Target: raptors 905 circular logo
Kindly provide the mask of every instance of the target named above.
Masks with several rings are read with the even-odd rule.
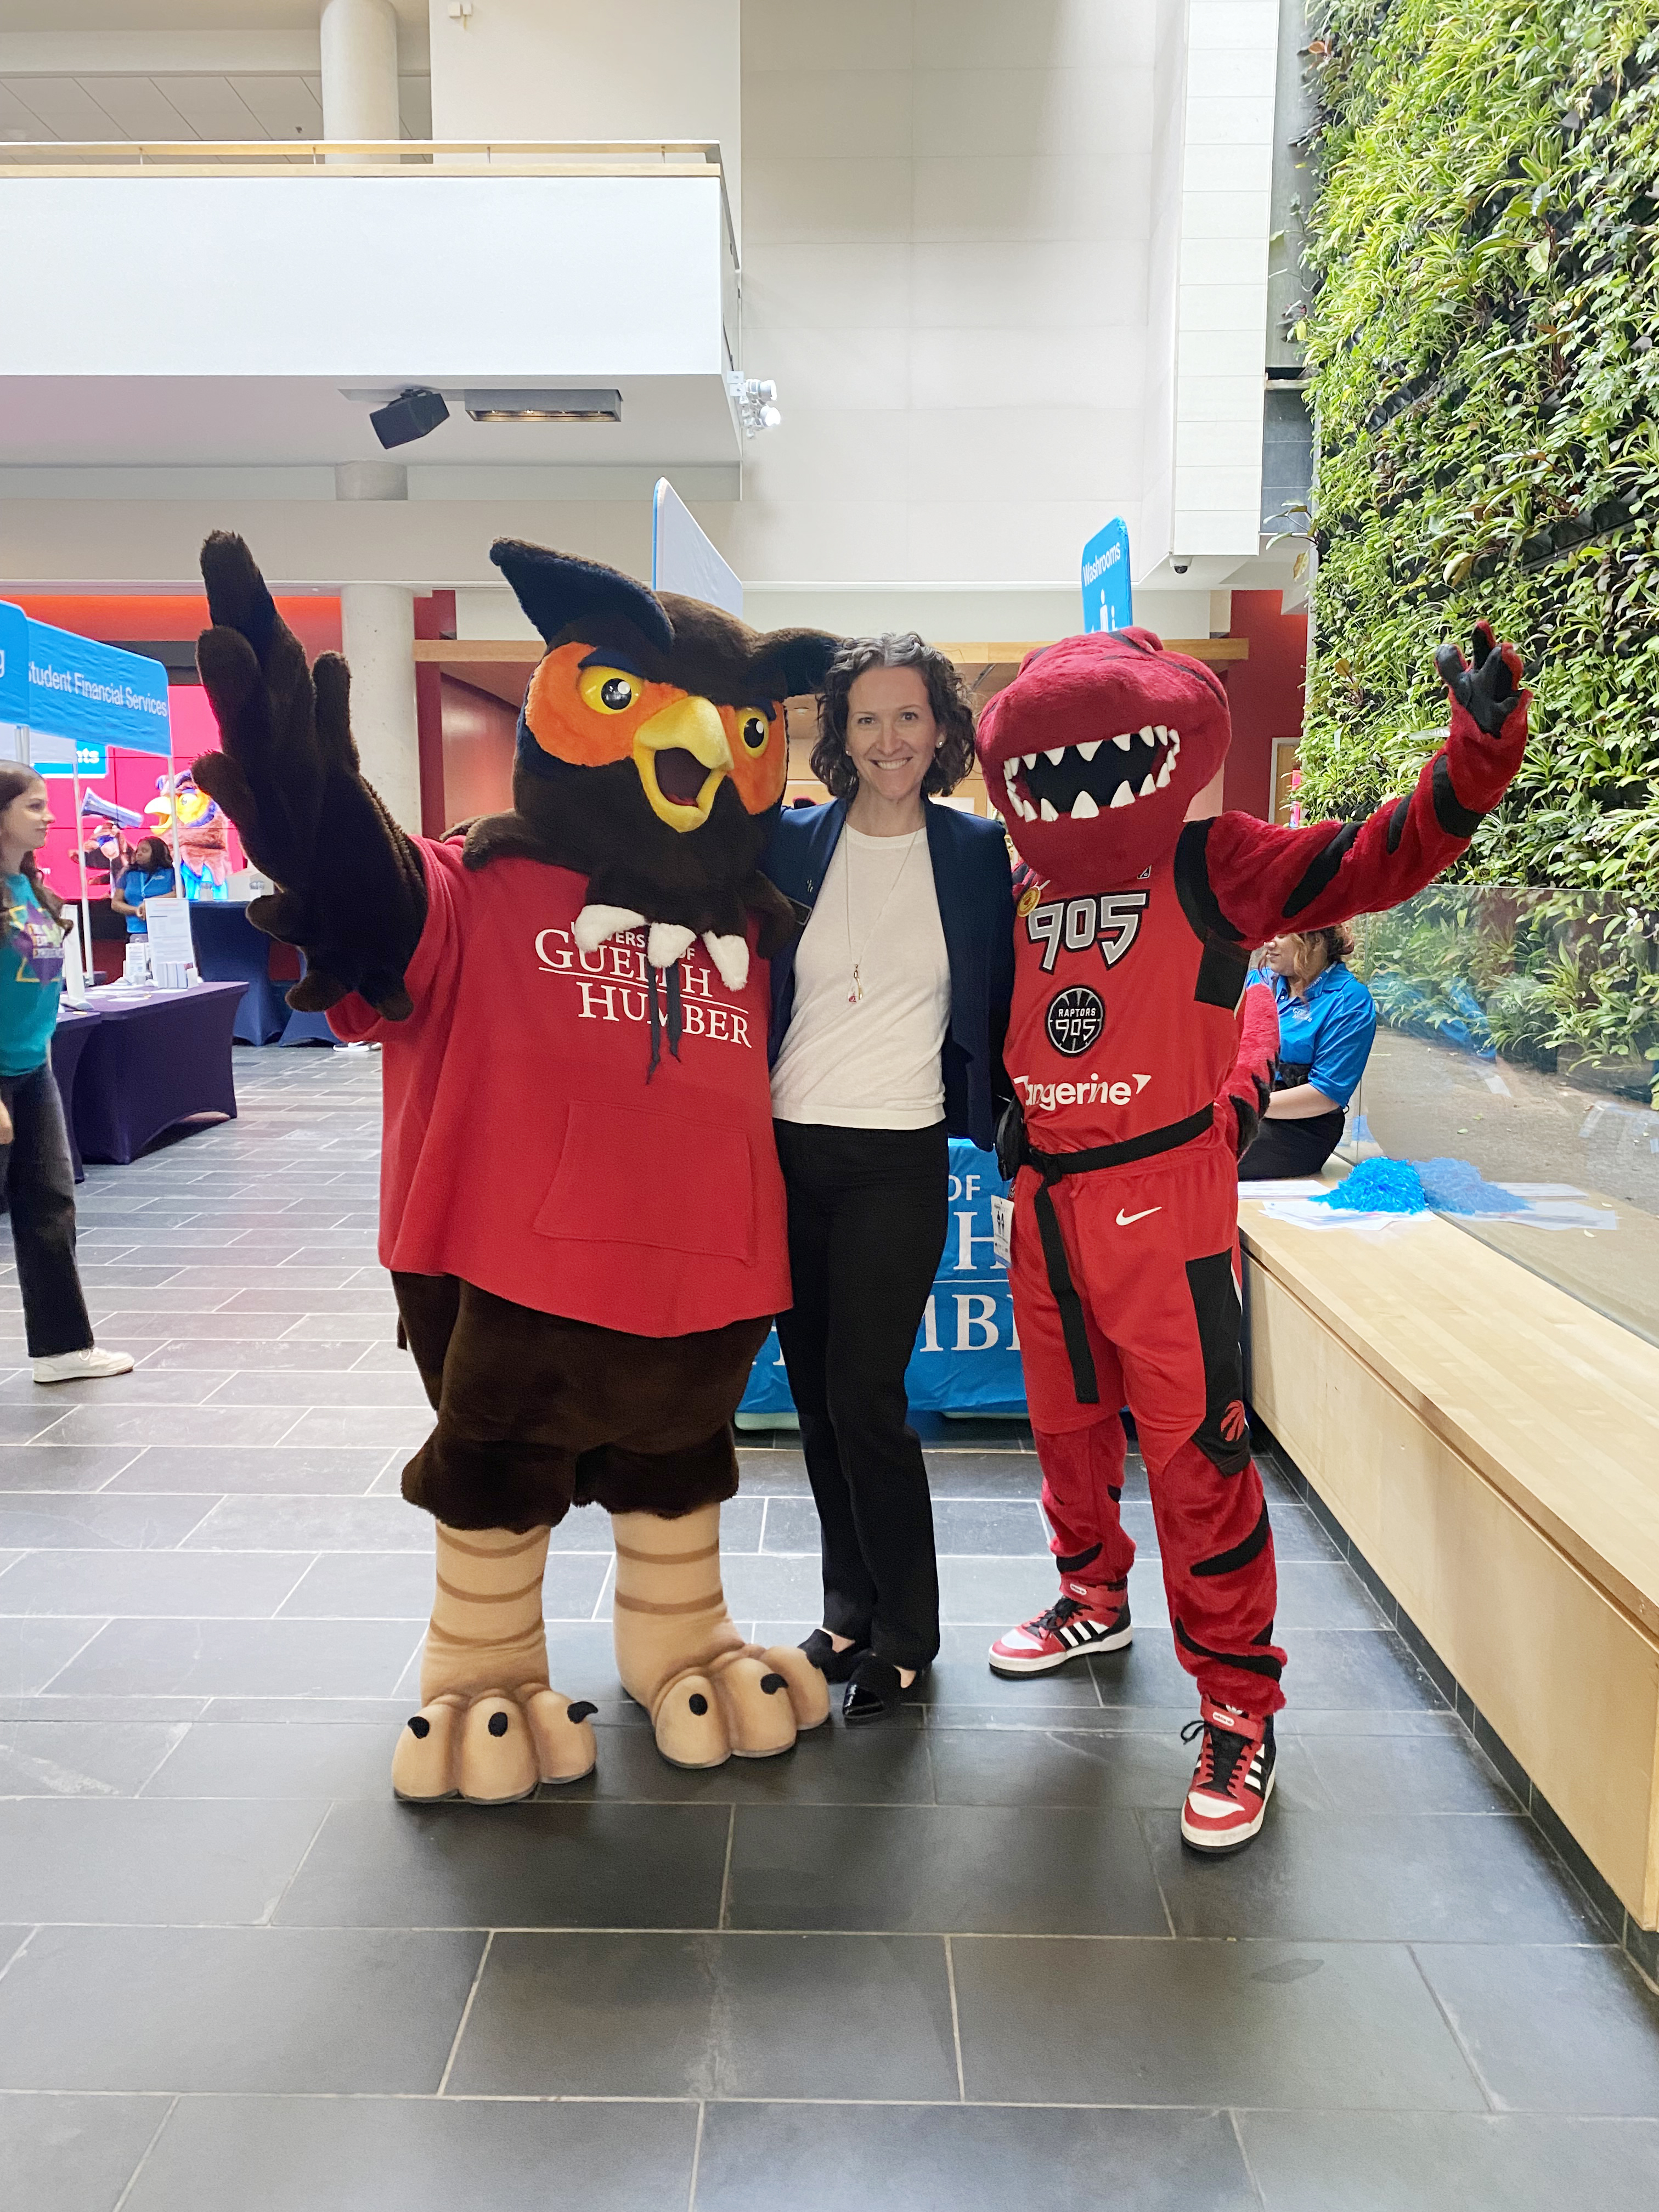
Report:
[[[1047,1036],[1056,1051],[1067,1056],[1078,1056],[1092,1048],[1101,1037],[1104,1024],[1104,1007],[1101,997],[1093,989],[1080,985],[1062,989],[1050,1002],[1046,1017]]]

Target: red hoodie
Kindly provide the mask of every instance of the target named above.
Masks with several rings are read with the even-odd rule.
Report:
[[[459,846],[421,840],[429,911],[405,980],[416,1009],[404,1023],[386,1022],[354,994],[329,1014],[337,1036],[383,1045],[384,1121],[380,1260],[394,1271],[453,1276],[532,1309],[641,1335],[672,1337],[784,1310],[791,1304],[783,1188],[772,1134],[767,1056],[768,966],[753,954],[743,990],[727,989],[698,943],[680,964],[684,1032],[675,1058],[664,1035],[659,1065],[647,1084],[651,1046],[643,931],[629,932],[584,955],[570,933],[586,898],[586,878],[541,862],[507,858],[468,872]]]

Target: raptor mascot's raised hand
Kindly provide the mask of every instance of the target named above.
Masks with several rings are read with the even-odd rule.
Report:
[[[1200,1690],[1200,1758],[1181,1823],[1188,1844],[1211,1851],[1238,1848],[1257,1832],[1273,1784],[1273,1724],[1285,1653],[1273,1643],[1276,1582],[1269,1518],[1250,1451],[1240,1347],[1235,1144],[1248,1142],[1261,1049],[1236,1020],[1250,950],[1280,932],[1314,930],[1406,899],[1455,859],[1519,768],[1528,720],[1519,655],[1479,626],[1472,668],[1449,646],[1437,658],[1451,696],[1449,732],[1407,795],[1357,822],[1287,830],[1238,812],[1187,823],[1187,807],[1220,769],[1231,738],[1226,697],[1217,677],[1142,629],[1072,638],[1033,653],[981,719],[977,743],[988,783],[1032,877],[1017,908],[1015,994],[1004,1057],[1018,1097],[1000,1145],[1008,1173],[1018,1164],[1010,1282],[1061,1593],[1054,1606],[993,1644],[991,1667],[1008,1675],[1037,1674],[1132,1640],[1126,1582],[1135,1552],[1119,1513],[1126,1449],[1119,1408],[1132,1407],[1147,1472],[1177,1656]]]
[[[817,687],[836,641],[812,630],[758,635],[714,608],[648,590],[609,568],[510,541],[491,552],[547,646],[519,718],[512,811],[472,823],[463,842],[407,836],[358,772],[343,660],[325,654],[310,671],[240,538],[215,534],[202,554],[211,617],[198,658],[225,748],[195,763],[196,779],[234,821],[251,856],[281,888],[252,918],[307,955],[294,1004],[327,1010],[337,1035],[382,1043],[385,1101],[380,1252],[437,1424],[403,1474],[404,1496],[435,1517],[437,1594],[422,1656],[420,1709],[398,1737],[392,1778],[400,1796],[507,1802],[593,1768],[592,1708],[550,1686],[540,1591],[550,1532],[574,1504],[599,1503],[613,1516],[616,1656],[623,1686],[650,1711],[659,1751],[684,1767],[780,1753],[829,1715],[824,1680],[798,1650],[749,1646],[729,1618],[720,1582],[719,1510],[738,1485],[731,1421],[772,1315],[790,1302],[781,1182],[772,1143],[767,1060],[767,955],[796,925],[789,904],[756,870],[785,787],[784,700]]]

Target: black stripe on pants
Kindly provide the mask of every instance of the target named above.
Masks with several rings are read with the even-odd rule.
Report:
[[[12,1119],[14,1133],[10,1146],[0,1146],[0,1182],[9,1211],[30,1358],[49,1358],[91,1346],[94,1340],[76,1261],[76,1215],[73,1175],[61,1098],[50,1063],[20,1077],[0,1077],[0,1092]]]
[[[776,1322],[822,1527],[825,1628],[870,1647],[895,1667],[915,1668],[931,1662],[939,1650],[939,1589],[931,1502],[921,1443],[908,1423],[904,1375],[944,1247],[947,1225],[949,1149],[944,1122],[917,1131],[852,1128],[778,1122],[774,1125],[787,1193],[789,1252],[795,1304]]]

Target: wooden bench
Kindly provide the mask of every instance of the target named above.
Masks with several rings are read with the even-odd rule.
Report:
[[[1241,1202],[1253,1407],[1640,1929],[1659,1928],[1659,1350],[1440,1218],[1419,1223],[1382,1243],[1273,1219],[1247,1198]]]

